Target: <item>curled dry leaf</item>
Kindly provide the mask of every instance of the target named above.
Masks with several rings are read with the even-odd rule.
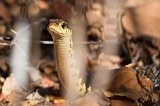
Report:
[[[144,95],[144,94],[141,86],[142,84],[144,88],[150,91],[151,91],[151,88],[149,88],[153,85],[152,84],[151,80],[143,78],[141,78],[139,79],[141,84],[141,85],[139,83],[137,79],[136,73],[134,72],[133,72],[132,68],[122,68],[122,69],[115,73],[115,77],[114,78],[111,86],[109,90],[111,92],[115,95],[120,96],[124,96],[129,98],[133,100],[136,100]]]

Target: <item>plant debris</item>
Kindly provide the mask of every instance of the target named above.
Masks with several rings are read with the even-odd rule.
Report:
[[[160,104],[160,26],[160,16],[159,12],[160,6],[160,0],[148,0],[144,1],[130,0],[1,0],[0,3],[0,77],[0,106],[159,106]],[[55,18],[65,20],[70,26],[73,31],[73,40],[75,52],[75,58],[77,67],[79,67],[80,71],[79,73],[82,78],[81,82],[85,84],[85,88],[89,88],[91,85],[91,93],[78,97],[71,101],[64,98],[65,89],[61,83],[57,71],[54,47],[54,42],[47,29],[48,23],[51,18]],[[27,58],[25,54],[27,53],[19,46],[17,42],[29,43],[31,46],[29,56],[27,61],[26,70],[27,75],[23,76],[21,74],[22,70],[17,70],[19,71],[18,75],[23,78],[27,78],[28,82],[27,86],[23,86],[13,74],[13,64],[11,63],[11,59],[14,47],[17,48],[17,53],[20,55],[24,54],[24,58]],[[15,27],[18,22],[23,22],[25,19],[28,24],[19,31]],[[30,33],[31,37],[31,40],[27,40],[20,35],[25,35],[26,33]],[[19,62],[20,67],[22,62],[18,59],[13,61]],[[30,32],[23,32],[28,29]]]

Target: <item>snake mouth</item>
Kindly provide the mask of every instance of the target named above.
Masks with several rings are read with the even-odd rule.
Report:
[[[61,33],[56,30],[54,29],[56,28],[49,27],[48,29],[52,36],[57,38],[61,38],[63,34],[64,33]]]
[[[49,31],[55,34],[59,34],[59,32],[54,29],[55,28],[49,27]]]

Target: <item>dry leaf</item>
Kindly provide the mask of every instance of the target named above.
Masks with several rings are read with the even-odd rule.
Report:
[[[87,96],[85,96],[79,99],[74,102],[73,106],[101,106],[96,102],[98,101],[96,101],[89,95]]]
[[[6,8],[2,2],[0,2],[0,8],[1,12],[0,13],[0,17],[2,17],[6,22],[10,23],[11,22],[11,18],[8,8],[7,10],[7,6]]]
[[[137,6],[132,6],[130,5],[126,7],[126,10],[124,16],[122,18],[122,22],[124,27],[127,32],[131,33],[135,36],[140,35],[145,35],[154,37],[159,38],[160,38],[160,16],[159,12],[160,8],[160,0],[153,0],[149,2],[148,2],[143,5]],[[136,2],[133,0],[129,0],[134,2],[131,3]],[[136,5],[138,5],[137,3]]]
[[[2,94],[5,96],[11,93],[11,92],[16,90],[17,91],[22,91],[23,89],[23,88],[19,83],[18,81],[17,83],[17,81],[14,76],[15,75],[10,75],[5,81],[3,86],[2,89]]]
[[[122,68],[121,70],[116,73],[114,74],[116,74],[114,79],[113,80],[112,84],[109,90],[110,91],[113,93],[115,94],[113,95],[121,96],[125,96],[132,99],[132,100],[136,100],[142,96],[143,94],[141,86],[138,82],[137,79],[136,74],[137,73],[133,72],[132,68]],[[146,79],[142,78],[140,78],[140,79],[141,84],[146,88],[144,89],[152,90],[149,88],[153,85],[152,84],[151,80]]]
[[[53,5],[52,9],[55,15],[56,16],[61,19],[65,20],[69,20],[70,18],[71,16],[72,18],[73,12],[73,11],[70,5],[66,3],[62,0],[53,0],[53,4],[52,7]]]
[[[111,100],[111,104],[113,104],[110,106],[136,106],[132,104],[134,103],[126,100]]]

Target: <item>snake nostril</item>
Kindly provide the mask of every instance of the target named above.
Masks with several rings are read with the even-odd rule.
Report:
[[[54,21],[55,24],[59,24],[59,22],[56,18]]]

